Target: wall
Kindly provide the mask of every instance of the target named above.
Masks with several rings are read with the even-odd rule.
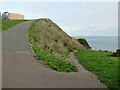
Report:
[[[9,13],[9,19],[12,20],[23,20],[24,19],[24,15],[20,14],[13,13]]]

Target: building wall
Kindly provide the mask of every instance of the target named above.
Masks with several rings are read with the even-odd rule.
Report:
[[[9,13],[8,19],[9,18],[11,20],[23,20],[24,19],[24,15],[20,14],[13,13]]]

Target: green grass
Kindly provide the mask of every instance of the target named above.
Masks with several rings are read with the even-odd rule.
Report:
[[[62,42],[63,38],[65,37],[63,37],[65,34],[67,39],[67,35],[64,33],[63,35],[62,33],[55,24],[54,24],[49,20],[47,20],[48,23],[51,24],[51,27],[48,27],[48,25],[45,25],[46,23],[46,19],[42,19],[40,20],[35,20],[32,24],[29,30],[28,34],[29,42],[30,42],[38,60],[42,60],[45,65],[57,71],[62,72],[77,72],[78,70],[76,66],[67,59],[69,59],[68,56],[70,52],[67,48],[67,46],[64,46]],[[59,31],[59,35],[58,33]]]
[[[2,31],[2,21],[0,17],[0,31]]]
[[[22,22],[27,21],[25,20],[2,20],[2,31],[6,30]]]
[[[60,57],[56,57],[49,53],[44,50],[40,49],[38,49],[40,48],[34,45],[32,45],[32,47],[36,55],[36,57],[39,61],[40,60],[44,61],[44,64],[49,67],[50,67],[55,70],[61,72],[68,72],[77,71],[77,70],[76,66],[75,66],[66,59],[65,61],[65,58]]]
[[[118,76],[118,58],[116,57],[112,57],[108,56],[112,53],[111,52],[95,51],[90,50],[88,51],[79,51],[75,53],[76,57],[83,66],[90,71],[91,71],[96,74],[101,81],[102,82],[108,86],[108,88],[115,90],[116,87],[117,89],[119,85],[118,84],[118,79],[119,81]]]

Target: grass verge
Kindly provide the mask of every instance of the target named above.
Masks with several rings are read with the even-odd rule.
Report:
[[[44,48],[40,47],[39,41],[41,40],[36,41],[38,40],[35,40],[41,37],[37,37],[37,36],[39,32],[35,33],[35,30],[40,30],[44,28],[42,26],[40,29],[41,24],[39,22],[39,27],[37,26],[38,24],[37,22],[39,21],[37,20],[33,22],[29,30],[28,35],[29,41],[31,44],[32,48],[34,51],[36,55],[36,57],[38,60],[42,60],[46,66],[47,66],[57,71],[62,72],[76,72],[78,71],[77,67],[68,60],[68,58],[63,56],[63,55],[59,53],[58,55],[55,55],[55,53],[51,53]],[[49,39],[47,42],[52,44],[53,43],[49,42]],[[47,33],[46,36],[47,38]],[[67,56],[67,54],[65,55]],[[44,30],[43,31],[44,33]]]
[[[2,31],[4,31],[20,23],[25,21],[27,20],[2,20]]]
[[[88,51],[79,51],[75,53],[76,57],[83,66],[90,71],[91,71],[96,74],[101,81],[102,82],[108,86],[108,88],[110,88],[112,90],[118,89],[119,85],[118,86],[119,82],[118,84],[119,81],[118,76],[118,58],[116,57],[112,57],[108,56],[112,53],[111,52],[95,51],[90,50]]]

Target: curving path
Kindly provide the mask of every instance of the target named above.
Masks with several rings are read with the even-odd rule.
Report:
[[[2,87],[5,88],[106,88],[106,86],[101,83],[97,78],[95,75],[84,69],[81,65],[79,66],[77,61],[75,58],[73,53],[71,53],[70,57],[72,61],[71,62],[75,63],[78,68],[79,68],[79,72],[70,73],[66,73],[58,72],[52,70],[46,67],[40,62],[38,62],[35,58],[29,45],[28,42],[26,35],[26,33],[32,21],[28,21],[17,25],[14,27],[2,33],[3,34],[2,38],[3,42],[2,41],[3,49],[2,55],[3,63],[2,61],[3,68]]]

